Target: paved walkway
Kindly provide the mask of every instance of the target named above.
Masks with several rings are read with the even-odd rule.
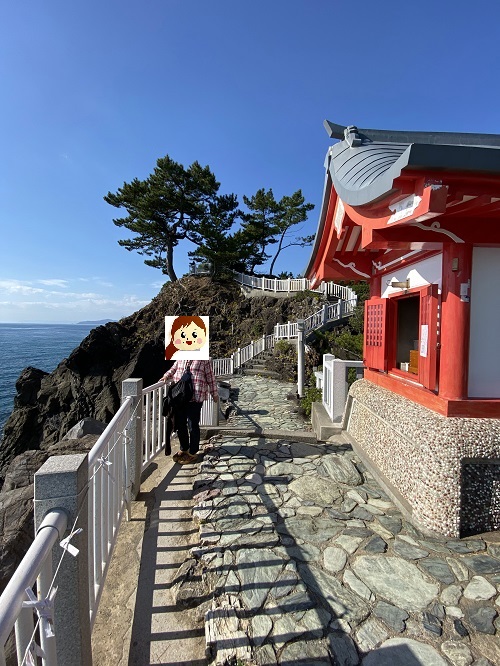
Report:
[[[295,441],[288,434],[283,440],[226,436],[212,442],[199,469],[194,517],[200,525],[200,544],[193,552],[193,569],[205,583],[204,598],[216,594],[208,612],[207,636],[216,664],[233,657],[263,665],[331,664],[377,666],[487,665],[500,663],[500,546],[498,533],[460,540],[424,537],[408,523],[368,472],[342,435],[325,444],[314,445]],[[272,420],[286,424],[286,430],[303,427],[277,395],[278,383],[246,377],[237,379],[241,410],[253,409],[253,418],[267,429],[273,427]]]
[[[93,666],[147,666],[151,665],[188,666],[206,666],[204,618],[195,611],[186,611],[182,605],[177,605],[173,588],[178,569],[189,555],[189,549],[198,543],[198,531],[192,521],[193,487],[196,465],[182,466],[173,462],[171,458],[160,454],[145,473],[139,497],[132,504],[132,520],[122,524],[111,562],[92,635]]]
[[[258,377],[235,377],[231,379],[237,411],[230,418],[230,426],[249,429],[249,419],[253,428],[287,431],[282,438],[247,437],[227,434],[211,439],[198,466],[181,467],[168,461],[166,470],[157,469],[144,487],[149,508],[143,545],[123,546],[131,568],[142,572],[129,580],[139,582],[137,596],[129,589],[128,611],[132,617],[120,640],[122,660],[101,656],[113,652],[108,646],[94,664],[192,664],[198,666],[209,662],[203,656],[205,634],[212,663],[294,666],[322,664],[377,666],[483,666],[500,663],[500,533],[459,540],[428,538],[416,531],[403,517],[368,472],[342,435],[323,445],[304,442],[304,425],[285,396],[294,386]],[[111,596],[101,609],[104,619],[120,601],[114,595],[120,584],[110,581],[104,591]],[[175,511],[178,499],[183,501],[181,522],[175,523],[176,514],[154,509],[163,501]],[[167,538],[164,561],[158,549],[160,532]],[[107,641],[117,635],[110,621],[99,624],[108,628]],[[189,520],[193,501],[189,486],[194,477],[194,524]],[[174,545],[172,531],[179,540]]]

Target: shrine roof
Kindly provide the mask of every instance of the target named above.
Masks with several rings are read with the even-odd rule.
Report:
[[[439,171],[465,172],[477,174],[500,175],[500,135],[439,132],[409,132],[363,129],[352,126],[344,127],[325,120],[324,125],[330,137],[340,139],[328,152],[326,165],[336,191],[343,201],[352,206],[363,206],[390,195],[394,188],[393,183],[405,170],[434,172]]]

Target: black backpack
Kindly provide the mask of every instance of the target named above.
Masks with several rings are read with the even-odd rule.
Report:
[[[169,386],[166,397],[164,398],[162,412],[162,416],[167,416],[169,412],[187,404],[192,400],[194,393],[192,374],[190,370],[191,361],[189,361],[183,374],[180,380]]]

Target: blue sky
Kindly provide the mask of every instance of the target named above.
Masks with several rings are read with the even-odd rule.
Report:
[[[251,195],[260,187],[272,188],[277,198],[301,188],[307,200],[317,205],[301,233],[315,233],[324,179],[323,161],[330,142],[322,124],[325,118],[338,123],[378,128],[500,133],[499,98],[499,46],[500,4],[493,0],[472,2],[440,0],[430,3],[361,0],[357,3],[329,0],[143,0],[105,0],[70,3],[60,0],[28,0],[4,5],[0,30],[0,76],[3,97],[0,107],[0,322],[74,322],[84,319],[119,318],[135,311],[155,297],[164,279],[160,271],[143,265],[143,258],[117,245],[126,232],[111,223],[121,213],[104,202],[102,197],[135,177],[147,178],[159,157],[167,155],[187,166],[196,160],[209,165],[221,183],[221,192]],[[281,255],[276,268],[299,273],[307,263],[310,250],[290,248]],[[178,276],[188,271],[187,244],[176,248],[175,267]]]

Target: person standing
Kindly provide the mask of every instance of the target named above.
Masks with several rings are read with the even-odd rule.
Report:
[[[175,423],[181,449],[173,456],[174,461],[184,464],[193,463],[198,460],[197,454],[199,450],[200,434],[199,424],[203,402],[211,395],[215,403],[219,401],[217,385],[210,360],[177,360],[171,368],[163,375],[162,380],[166,382],[171,379],[174,383],[180,380],[188,365],[192,375],[193,391],[193,397],[190,402],[177,408],[175,412]]]

